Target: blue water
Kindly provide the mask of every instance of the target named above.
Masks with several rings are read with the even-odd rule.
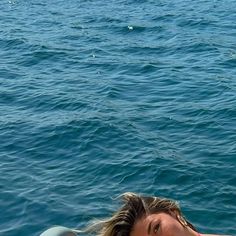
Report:
[[[236,234],[236,36],[236,0],[207,0],[203,1],[177,0],[142,0],[78,0],[62,1],[2,0],[0,4],[0,104],[0,234],[5,236],[22,235],[37,235],[51,225],[63,225],[69,227],[84,227],[91,219],[108,217],[119,204],[113,198],[124,192],[129,191],[172,198],[180,202],[185,216],[203,233]]]

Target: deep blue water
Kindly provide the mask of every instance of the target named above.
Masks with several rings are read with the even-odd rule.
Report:
[[[0,234],[5,236],[22,235],[36,235],[52,225],[62,225],[70,227],[82,227],[95,218],[107,217],[118,205],[112,198],[124,192],[129,191],[172,198],[179,201],[187,218],[204,233],[236,234],[236,36],[236,0],[207,0],[203,1],[177,0],[142,0],[75,0],[65,1],[1,0],[0,5],[0,191]]]

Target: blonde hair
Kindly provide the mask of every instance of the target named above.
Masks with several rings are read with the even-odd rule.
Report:
[[[166,213],[170,215],[175,213],[179,222],[185,227],[189,227],[196,231],[195,227],[185,219],[181,212],[180,208],[177,202],[169,199],[154,197],[139,196],[138,194],[128,192],[122,195],[123,205],[118,211],[114,213],[112,217],[106,220],[95,223],[92,228],[97,230],[99,236],[129,236],[132,229],[136,221],[147,215],[157,213]]]

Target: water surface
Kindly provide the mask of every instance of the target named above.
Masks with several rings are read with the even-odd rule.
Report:
[[[83,227],[91,220],[108,216],[118,205],[112,198],[126,191],[169,197],[179,201],[187,218],[203,233],[235,234],[236,204],[236,79],[236,26],[236,2],[232,0],[214,1],[171,1],[131,0],[127,1],[87,0],[56,1],[4,0],[0,4],[0,133],[0,203],[2,214],[0,221],[0,235],[37,235],[51,225],[63,225],[69,227]]]

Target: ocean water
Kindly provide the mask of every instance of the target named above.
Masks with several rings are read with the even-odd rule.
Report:
[[[65,1],[1,0],[0,5],[0,199],[1,216],[0,221],[0,234],[5,236],[24,235],[38,235],[51,225],[63,225],[69,227],[84,227],[92,220],[107,217],[120,205],[115,198],[122,193],[128,191],[171,198],[179,202],[185,215],[201,232],[236,235],[236,31],[236,0],[209,0],[201,1],[177,0],[173,1],[161,0],[75,0]]]

